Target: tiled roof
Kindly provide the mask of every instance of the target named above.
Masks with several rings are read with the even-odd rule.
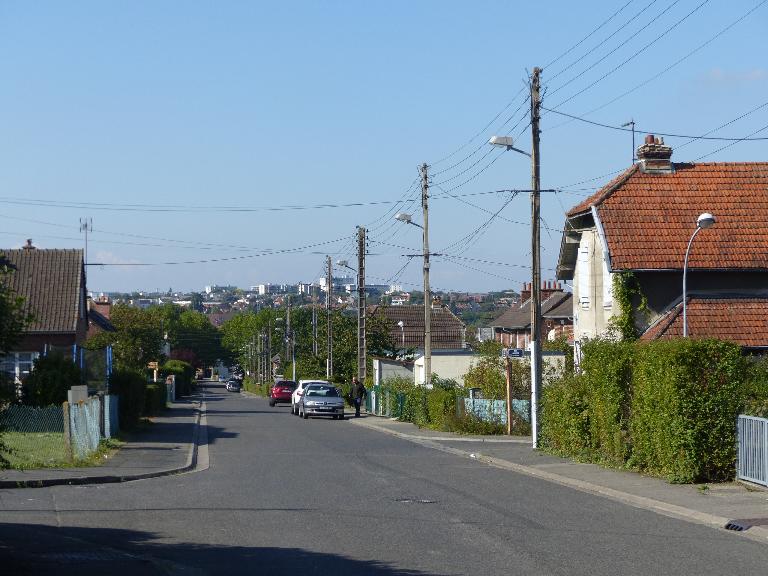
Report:
[[[31,333],[74,333],[77,329],[80,307],[84,306],[83,295],[83,251],[74,249],[19,249],[2,251],[7,262],[15,269],[8,277],[10,288],[25,299],[27,309],[33,316],[33,321],[24,332]]]
[[[390,328],[390,337],[397,346],[401,346],[404,338],[404,348],[422,348],[424,344],[424,307],[420,305],[400,305],[396,306],[376,306],[371,309],[371,315],[384,315]],[[460,349],[464,347],[464,323],[446,308],[440,307],[433,307],[431,313],[431,343],[433,349]],[[403,322],[403,331],[398,325],[399,320]]]
[[[691,249],[689,264],[690,269],[768,269],[768,163],[733,163],[673,164],[674,172],[669,174],[645,174],[634,165],[595,194],[569,211],[569,217],[586,212],[594,205],[601,220],[610,252],[612,269],[682,269],[687,244],[696,227],[697,216],[704,212],[711,212],[718,220],[714,226],[699,233]]]
[[[709,337],[733,341],[745,347],[768,347],[768,298],[745,297],[741,296],[722,297],[691,296],[687,302],[687,311],[688,337]],[[682,302],[678,304],[662,317],[641,336],[641,340],[655,340],[682,336],[683,327]]]
[[[530,329],[531,321],[531,301],[529,299],[520,305],[515,305],[511,307],[498,316],[493,322],[493,326],[501,328],[516,329]],[[541,303],[542,318],[569,318],[573,316],[572,294],[564,292],[556,292]]]

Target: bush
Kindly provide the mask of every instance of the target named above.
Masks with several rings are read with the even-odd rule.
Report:
[[[559,455],[575,457],[580,459],[587,458],[590,453],[590,441],[589,434],[590,426],[587,399],[586,380],[579,375],[564,374],[561,378],[552,380],[542,389],[541,424],[540,438],[543,447]]]
[[[768,418],[768,357],[762,357],[752,361],[749,367],[746,378],[744,389],[744,407],[743,414],[757,417]]]
[[[192,382],[195,372],[191,364],[180,360],[169,360],[160,368],[160,373],[164,380],[169,375],[175,375],[176,398],[191,394],[193,386]]]
[[[632,368],[635,346],[630,342],[616,342],[597,339],[588,342],[583,346],[584,356],[581,367],[586,404],[589,408],[589,416],[585,423],[588,429],[588,448],[594,459],[615,466],[623,466],[629,455],[628,433],[630,412],[629,405]]]
[[[70,388],[82,384],[82,374],[80,369],[70,358],[60,354],[50,354],[38,358],[35,362],[33,371],[29,375],[24,383],[25,393],[25,403],[34,406],[46,406],[54,404],[61,404],[67,400],[67,394]]]
[[[110,392],[119,395],[119,418],[121,428],[128,429],[135,427],[137,425],[145,407],[146,382],[143,376],[140,372],[125,369],[121,370],[115,370],[110,377]]]
[[[165,383],[153,383],[146,385],[145,398],[145,408],[143,413],[148,416],[160,414],[166,408],[167,392]]]
[[[243,387],[246,391],[254,394],[260,396],[268,396],[269,394],[270,385],[267,383],[259,384],[254,377],[249,376],[244,378],[243,383]]]
[[[639,469],[664,476],[672,482],[722,481],[733,478],[736,454],[735,429],[737,416],[743,404],[743,383],[747,365],[737,344],[714,340],[679,339],[653,342],[639,347],[633,384],[631,431],[632,441],[631,464]]]

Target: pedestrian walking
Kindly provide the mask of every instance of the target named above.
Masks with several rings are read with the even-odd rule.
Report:
[[[367,391],[362,383],[358,379],[357,377],[353,377],[352,382],[352,395],[355,408],[355,417],[359,417],[360,415],[361,404],[367,395]]]

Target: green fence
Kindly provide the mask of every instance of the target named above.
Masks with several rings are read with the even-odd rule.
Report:
[[[374,386],[368,389],[365,406],[367,411],[380,416],[384,416],[392,418],[400,418],[404,412],[407,399],[406,394],[388,386]]]

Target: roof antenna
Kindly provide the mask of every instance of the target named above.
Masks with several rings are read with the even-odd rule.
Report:
[[[637,159],[635,155],[636,154],[635,137],[635,123],[633,119],[629,119],[631,120],[620,127],[625,128],[631,125],[632,133],[632,164],[634,165]]]

